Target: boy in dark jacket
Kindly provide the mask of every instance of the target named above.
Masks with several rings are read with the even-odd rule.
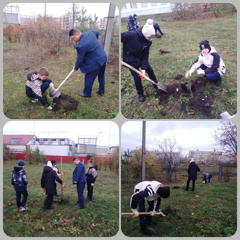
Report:
[[[192,179],[192,191],[194,191],[195,187],[195,182],[197,178],[197,172],[201,171],[200,170],[200,169],[193,159],[190,162],[188,169],[188,176],[187,185],[185,190],[188,191],[189,187],[189,184]]]
[[[138,26],[137,23],[132,15],[129,15],[128,27],[128,31],[134,31],[138,28],[140,27]]]
[[[19,211],[23,211],[27,210],[27,207],[25,207],[26,202],[28,197],[27,186],[28,183],[26,173],[24,169],[25,163],[23,160],[19,160],[18,162],[18,166],[15,166],[11,177],[11,182],[16,192],[16,199],[17,207]],[[22,203],[21,201],[21,195],[23,195]]]
[[[157,83],[157,80],[153,70],[149,62],[149,51],[152,44],[152,37],[155,33],[152,19],[148,19],[146,24],[142,27],[135,30],[137,31],[123,32],[121,35],[121,42],[123,42],[123,61],[127,63],[136,69],[142,68],[141,69],[142,74],[148,73],[150,79]],[[130,69],[130,71],[134,79],[137,92],[139,96],[139,101],[144,103],[145,97],[143,91],[143,87],[141,81],[141,77],[134,71]]]
[[[51,90],[54,86],[51,80],[46,78],[49,74],[49,70],[47,68],[43,67],[37,72],[32,72],[27,75],[26,91],[26,95],[31,98],[31,102],[34,103],[39,101],[43,104],[41,105],[48,107],[49,110],[52,110],[52,108],[43,95],[43,94],[50,86]]]
[[[55,207],[51,206],[53,199],[53,197],[56,191],[56,183],[55,181],[59,182],[61,185],[61,187],[64,187],[62,183],[62,180],[58,177],[56,172],[53,170],[52,165],[50,161],[48,161],[47,166],[44,167],[43,170],[41,181],[41,187],[42,187],[44,192],[46,192],[47,196],[45,201],[44,204],[44,208],[49,209],[55,209],[53,208]]]
[[[76,49],[77,51],[77,59],[73,68],[76,72],[79,68],[84,75],[85,73],[85,78],[84,89],[83,93],[78,93],[82,97],[91,97],[92,87],[97,76],[98,76],[99,85],[99,89],[96,93],[100,95],[103,95],[105,91],[105,71],[107,59],[107,55],[106,53],[98,41],[99,32],[88,29],[83,33],[76,29],[70,29],[69,34],[70,38],[77,43]]]
[[[88,163],[88,167],[86,175],[87,183],[88,196],[87,194],[88,199],[87,203],[91,203],[92,202],[93,190],[94,184],[96,180],[97,176],[97,166],[93,166],[93,164],[92,160],[89,160]]]

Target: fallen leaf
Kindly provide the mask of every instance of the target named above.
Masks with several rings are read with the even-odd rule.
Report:
[[[43,226],[42,229],[44,232],[46,228]]]

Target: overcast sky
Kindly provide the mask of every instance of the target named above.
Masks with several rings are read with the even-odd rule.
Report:
[[[86,10],[87,8],[86,16],[90,15],[90,13],[93,17],[95,13],[99,18],[107,17],[109,9],[109,3],[78,3],[79,9],[78,7],[79,11],[83,6]],[[42,15],[43,17],[44,13],[44,3],[11,3],[7,5],[18,5],[20,9],[20,15],[33,16]],[[67,10],[72,9],[72,3],[47,3],[46,5],[46,9],[47,15],[54,17],[58,17],[63,15],[65,14]],[[118,16],[118,10],[116,6],[116,13]]]
[[[3,134],[31,134],[35,135],[39,138],[69,138],[73,140],[77,143],[78,137],[98,137],[97,145],[106,146],[119,146],[119,128],[117,124],[111,121],[18,121],[16,124],[16,121],[11,121],[6,123],[3,129]]]
[[[218,149],[218,146],[214,145],[215,143],[214,139],[215,131],[221,126],[220,122],[216,121],[160,121],[146,121],[146,146],[147,150],[157,150],[157,139],[161,141],[162,139],[167,138],[175,138],[177,145],[181,145],[183,150],[184,156],[190,150],[209,150]],[[137,147],[141,147],[142,143],[142,121],[133,121],[124,123],[121,130],[121,151],[133,150]]]

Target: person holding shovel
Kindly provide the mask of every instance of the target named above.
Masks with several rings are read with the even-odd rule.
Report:
[[[214,82],[216,86],[220,86],[222,81],[221,76],[224,74],[226,70],[225,65],[222,59],[218,54],[213,46],[210,46],[209,42],[208,40],[204,40],[200,42],[200,49],[201,53],[197,59],[192,65],[188,71],[187,72],[185,76],[187,78],[191,77],[192,73],[196,70],[197,70],[197,74],[205,76],[208,80]]]
[[[159,209],[160,204],[162,198],[168,198],[170,195],[170,189],[169,187],[165,187],[162,183],[155,181],[144,181],[137,184],[134,189],[134,193],[131,198],[130,202],[130,206],[135,218],[139,217],[140,228],[142,233],[145,235],[152,235],[152,231],[147,228],[147,225],[156,225],[157,223],[152,221],[152,217]],[[149,208],[148,209],[149,215],[139,215],[139,213],[140,212],[145,212],[145,199],[147,200]],[[137,211],[137,205],[139,205],[139,211],[139,212]]]
[[[192,191],[196,190],[195,189],[195,182],[197,178],[197,172],[201,171],[200,170],[200,169],[196,163],[195,163],[194,159],[191,159],[188,169],[188,176],[187,185],[185,190],[188,191],[189,187],[189,184],[192,179]]]
[[[83,163],[76,157],[75,158],[74,156],[73,161],[76,166],[73,172],[72,181],[73,184],[76,184],[77,188],[78,200],[77,204],[78,203],[79,205],[75,207],[79,209],[84,209],[85,205],[84,204],[84,196],[83,194],[86,182],[85,171],[85,167]]]
[[[69,35],[73,41],[77,42],[76,51],[77,49],[77,59],[74,67],[73,68],[76,72],[79,68],[84,75],[85,73],[85,78],[84,89],[83,93],[78,93],[82,97],[91,97],[93,84],[97,76],[98,76],[99,85],[99,89],[96,93],[100,95],[103,95],[105,91],[105,71],[107,59],[107,55],[102,47],[98,41],[99,32],[88,29],[83,33],[77,29],[72,29],[69,31]]]
[[[149,51],[152,44],[152,37],[156,34],[153,25],[153,19],[148,19],[146,23],[143,27],[136,29],[136,31],[130,31],[121,33],[121,41],[123,44],[123,61],[127,63],[133,67],[138,70],[140,68],[143,75],[147,72],[151,80],[157,83],[157,80],[153,70],[149,62]],[[139,102],[144,102],[145,98],[143,88],[141,81],[143,77],[134,71],[130,69],[131,74],[134,79],[135,85],[139,98]],[[158,88],[155,85],[153,86]]]
[[[53,170],[55,171],[58,177],[62,176],[62,173],[60,173],[58,167],[57,168],[55,160],[51,160]],[[57,191],[57,185],[56,188],[55,196],[58,196]]]
[[[62,188],[65,186],[62,184],[62,180],[58,177],[56,172],[53,170],[52,165],[50,161],[48,161],[47,166],[44,167],[41,179],[41,186],[44,192],[46,192],[47,196],[44,203],[44,208],[47,209],[54,209],[54,207],[52,205],[53,197],[56,191],[56,181],[60,183]]]

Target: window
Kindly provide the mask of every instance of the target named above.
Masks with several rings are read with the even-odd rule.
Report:
[[[127,5],[124,5],[122,8],[122,10],[126,10],[127,9]]]
[[[141,3],[141,7],[144,8],[148,7],[148,4],[146,3]]]
[[[131,10],[132,9],[137,9],[138,8],[136,3],[130,3]]]
[[[16,144],[22,139],[20,138],[12,138],[11,140],[11,144]]]
[[[151,3],[152,8],[153,6],[157,6],[159,4],[157,3]]]

